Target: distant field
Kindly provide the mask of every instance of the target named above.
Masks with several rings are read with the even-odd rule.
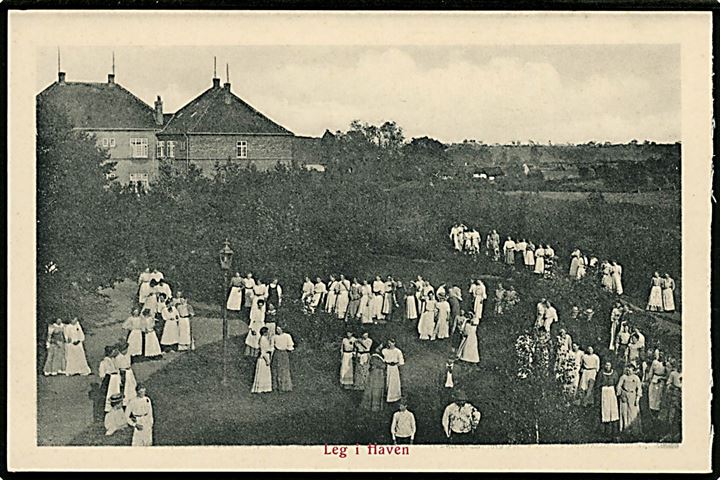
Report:
[[[680,192],[656,192],[634,193],[613,193],[603,192],[602,195],[608,203],[624,203],[642,205],[658,205],[656,204],[670,205],[675,204],[680,205],[681,200],[680,196]],[[537,192],[519,191],[503,191],[504,194],[516,196],[523,195],[538,196],[552,200],[569,200],[576,201],[585,199],[591,194],[588,192],[566,192],[544,191]]]

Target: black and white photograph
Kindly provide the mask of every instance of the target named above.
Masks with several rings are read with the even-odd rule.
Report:
[[[33,286],[33,297],[20,300],[32,317],[8,316],[10,324],[24,323],[26,350],[11,359],[35,393],[22,401],[33,421],[34,447],[99,447],[109,457],[117,447],[250,447],[312,447],[304,455],[337,467],[361,461],[412,470],[423,455],[485,451],[477,448],[572,447],[598,465],[624,472],[640,467],[621,451],[635,447],[658,449],[659,459],[694,444],[709,463],[709,443],[686,422],[709,420],[709,329],[709,249],[710,117],[696,110],[700,150],[688,148],[688,64],[701,62],[680,39],[692,24],[709,28],[709,20],[656,15],[598,16],[618,30],[590,41],[577,30],[602,31],[589,16],[489,14],[278,14],[242,13],[195,20],[193,12],[147,13],[141,21],[131,13],[57,13],[16,15],[17,32],[48,21],[87,25],[91,34],[82,43],[56,26],[30,47],[32,58],[18,60],[33,74],[23,75],[23,108],[32,107],[26,159],[11,158],[33,169],[30,187],[8,204],[30,218],[30,230],[23,233],[32,264],[17,264]],[[263,461],[238,452],[228,469],[284,469],[281,458],[269,452]],[[161,41],[142,27],[155,24],[166,33],[188,31],[188,37]],[[683,383],[686,371],[700,393],[691,404]],[[567,37],[543,31],[544,16],[550,25],[566,25]],[[709,85],[709,56],[693,76]],[[675,40],[661,40],[662,25],[678,25]],[[420,25],[437,25],[436,40],[417,34]],[[529,24],[549,38],[516,36]],[[707,112],[711,102],[696,91]]]

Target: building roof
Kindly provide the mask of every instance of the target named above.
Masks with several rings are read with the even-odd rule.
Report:
[[[100,129],[156,129],[160,127],[155,123],[154,109],[117,83],[63,82],[56,81],[37,95],[37,102],[49,102],[56,105],[64,111],[74,128]]]
[[[232,93],[228,83],[221,87],[219,81],[215,81],[213,86],[198,96],[176,112],[161,133],[172,134],[199,133],[210,133],[221,134],[226,133],[292,135],[292,132],[277,124]]]

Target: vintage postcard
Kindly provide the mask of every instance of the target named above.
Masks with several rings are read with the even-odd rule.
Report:
[[[710,468],[710,226],[712,169],[711,16],[705,13],[619,12],[396,12],[12,11],[9,16],[9,159],[8,470],[509,471],[707,472]]]

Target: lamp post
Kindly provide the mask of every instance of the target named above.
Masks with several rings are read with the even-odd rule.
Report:
[[[228,272],[232,264],[232,258],[234,253],[230,246],[229,240],[227,238],[224,243],[224,247],[220,251],[219,262],[220,260],[220,267],[223,272],[223,291],[221,296],[223,316],[222,341],[223,371],[222,385],[227,387],[227,368],[228,364],[227,349],[228,326],[226,298],[225,299],[228,282]]]

